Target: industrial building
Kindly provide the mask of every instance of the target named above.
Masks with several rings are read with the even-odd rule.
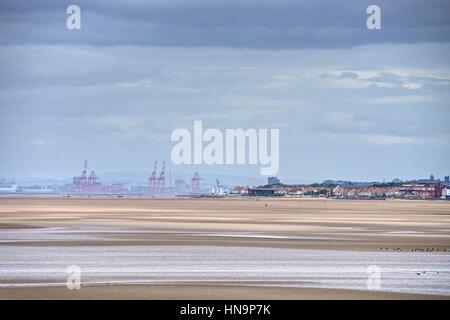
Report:
[[[271,185],[280,184],[280,182],[279,178],[275,176],[270,176],[272,177],[268,177],[268,185]]]
[[[81,193],[94,193],[98,192],[100,187],[100,182],[99,184],[98,179],[94,171],[91,171],[90,175],[88,177],[87,172],[88,161],[86,159],[84,162],[83,170],[81,174],[81,176],[77,176],[73,177],[73,179],[72,192]]]
[[[52,194],[56,193],[56,188],[51,186],[43,186],[35,185],[33,186],[29,186],[19,187],[17,191],[17,192],[25,194]]]
[[[202,180],[197,172],[195,172],[191,180],[190,190],[185,181],[181,179],[175,179],[175,188],[170,187],[172,186],[167,187],[166,182],[166,178],[165,174],[166,168],[166,163],[164,160],[163,162],[161,171],[159,175],[157,175],[157,166],[158,164],[156,160],[153,165],[153,170],[148,180],[148,194],[151,196],[178,195],[187,195],[192,194],[196,195],[201,194],[201,190],[200,181]],[[170,171],[169,169],[169,185],[171,184]]]
[[[148,185],[149,195],[154,196],[161,196],[165,194],[166,192],[166,184],[165,173],[166,163],[164,160],[162,167],[162,169],[158,177],[157,174],[157,161],[155,161],[153,166],[153,170],[148,180]]]
[[[220,196],[224,195],[225,191],[224,190],[224,186],[220,184],[220,182],[217,178],[216,181],[216,185],[211,188],[211,194],[216,196]]]
[[[8,181],[4,179],[0,179],[0,193],[16,193],[18,188],[17,183],[16,185],[15,181]]]
[[[277,190],[273,188],[251,188],[249,189],[248,190],[248,195],[251,196],[275,196]]]
[[[447,188],[443,190],[442,194],[442,198],[445,199],[450,200],[450,188]]]

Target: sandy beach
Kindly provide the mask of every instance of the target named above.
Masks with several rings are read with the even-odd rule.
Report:
[[[110,199],[41,197],[0,197],[0,298],[7,299],[37,298],[42,299],[117,299],[234,299],[381,299],[450,298],[450,201],[350,201],[295,199]],[[82,290],[69,290],[64,286],[67,277],[66,268],[71,265],[78,265],[82,271]],[[380,289],[367,288],[368,269],[372,265],[381,270]]]

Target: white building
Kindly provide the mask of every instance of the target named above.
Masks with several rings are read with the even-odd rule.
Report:
[[[442,190],[442,198],[445,199],[450,199],[450,188],[446,188]]]
[[[15,184],[12,184],[8,185],[1,185],[0,188],[0,193],[16,193],[18,188],[19,187]]]

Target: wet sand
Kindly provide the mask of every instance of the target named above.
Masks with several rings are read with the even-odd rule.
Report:
[[[269,199],[93,199],[71,198],[17,198],[0,197],[0,298],[137,298],[160,299],[183,298],[202,299],[207,297],[256,299],[265,298],[303,299],[308,298],[373,298],[450,297],[450,288],[440,284],[449,282],[450,272],[450,201],[357,201]],[[191,260],[205,263],[187,265],[182,254],[162,257],[159,262],[172,261],[172,267],[181,265],[180,270],[170,269],[165,277],[125,268],[107,273],[104,265],[88,266],[87,278],[92,280],[79,290],[69,290],[64,287],[47,287],[63,280],[65,261],[86,264],[85,260],[95,259],[95,252],[102,254],[112,252],[113,256],[120,257],[121,248],[131,248],[137,252],[122,261],[132,263],[140,256],[149,257],[163,247],[174,252],[184,247],[189,257],[199,253],[196,248],[207,247],[207,255]],[[374,263],[384,268],[381,291],[364,291],[366,267]],[[250,277],[245,262],[239,267],[234,266],[253,255],[256,262],[260,256],[269,255],[275,258],[260,260],[260,273]],[[57,266],[60,278],[42,277],[38,274]],[[216,271],[221,269],[224,256],[229,258],[229,265],[218,279]],[[21,258],[24,254],[34,258],[33,263],[24,264]],[[45,265],[49,261],[44,254],[56,254],[54,264]],[[70,248],[79,254],[80,259],[71,261]],[[58,249],[69,252],[68,256],[58,255]],[[336,257],[342,257],[340,266],[335,266]],[[229,277],[237,273],[238,284]],[[96,252],[83,251],[83,248],[95,248]],[[192,277],[197,273],[205,273],[204,277]],[[171,278],[175,283],[160,283]],[[155,260],[144,261],[140,268]],[[133,284],[139,279],[147,284]],[[23,288],[19,285],[34,286],[34,288]],[[119,284],[113,282],[118,279],[124,280]],[[403,292],[396,295],[392,290]],[[255,279],[262,280],[255,285]]]
[[[104,285],[100,286],[85,286],[78,290],[69,290],[65,287],[25,288],[4,289],[0,290],[0,299],[51,299],[55,300],[80,299],[135,299],[144,300],[148,299],[155,300],[246,300],[250,299],[259,300],[314,300],[318,299],[329,300],[342,300],[346,299],[359,300],[389,299],[402,300],[434,300],[449,299],[444,296],[392,293],[372,291],[306,288],[290,288],[246,286],[218,285]]]

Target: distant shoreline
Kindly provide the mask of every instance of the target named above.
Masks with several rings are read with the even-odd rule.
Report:
[[[114,200],[187,200],[191,199],[196,200],[253,200],[288,201],[350,201],[355,202],[359,201],[364,202],[384,202],[382,201],[399,202],[449,202],[450,199],[405,199],[383,198],[376,199],[354,198],[341,198],[319,197],[308,197],[286,196],[244,196],[238,195],[234,196],[160,196],[138,195],[107,195],[93,194],[89,195],[77,194],[64,195],[60,194],[0,194],[0,199],[18,199],[16,198],[25,199],[71,199]]]

